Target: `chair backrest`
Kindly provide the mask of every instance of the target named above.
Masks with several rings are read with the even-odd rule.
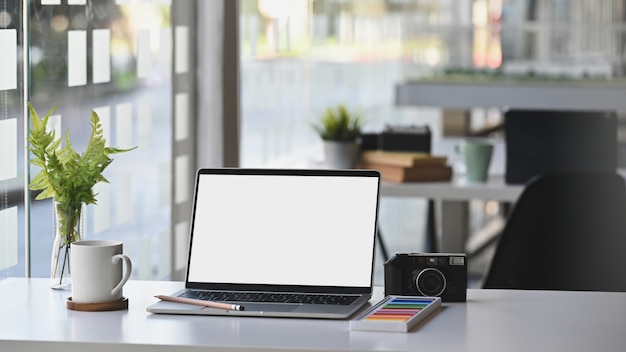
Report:
[[[617,167],[617,114],[612,111],[577,111],[505,109],[504,114],[504,127],[506,142],[506,160],[505,181],[510,184],[524,184],[532,177],[536,175],[554,172],[615,172]]]
[[[536,177],[529,182],[511,211],[501,235],[491,262],[483,281],[483,288],[577,290],[626,292],[626,188],[622,176],[612,173],[559,174],[555,173]]]

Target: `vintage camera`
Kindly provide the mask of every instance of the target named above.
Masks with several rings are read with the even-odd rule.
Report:
[[[384,277],[385,295],[401,295],[434,296],[441,297],[443,302],[461,302],[466,301],[467,281],[467,274],[466,255],[453,253],[399,253],[384,263]]]

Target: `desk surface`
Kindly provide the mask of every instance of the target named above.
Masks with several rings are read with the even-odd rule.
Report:
[[[505,167],[505,146],[503,141],[494,139],[494,153],[490,167],[488,181],[484,183],[473,183],[466,181],[466,175],[455,171],[455,176],[451,182],[419,182],[401,183],[383,182],[381,186],[381,197],[404,197],[427,198],[446,201],[467,201],[477,199],[510,202],[515,202],[523,190],[523,185],[507,185],[504,179]],[[433,142],[433,154],[448,156],[450,165],[455,165],[460,162],[460,158],[455,151],[455,147],[463,138],[445,138]]]
[[[466,201],[476,199],[515,202],[523,190],[524,185],[509,185],[504,182],[504,177],[500,175],[490,175],[487,183],[473,183],[465,181],[463,178],[456,178],[450,182],[425,182],[399,183],[383,182],[381,186],[381,196],[386,197],[419,197],[436,199],[450,201]]]
[[[145,311],[146,306],[155,301],[154,294],[168,294],[182,287],[182,282],[130,281],[124,289],[124,295],[129,298],[129,310],[112,312],[82,312],[66,310],[65,302],[70,293],[50,290],[47,279],[26,279],[10,278],[0,282],[0,351],[20,350],[53,352],[84,351],[195,351],[229,350],[233,351],[286,350],[309,351],[454,351],[623,351],[626,347],[626,293],[553,292],[541,291],[468,290],[468,302],[447,304],[431,318],[408,333],[350,331],[348,321],[293,319],[153,315]],[[377,288],[375,300],[382,298],[381,289]]]

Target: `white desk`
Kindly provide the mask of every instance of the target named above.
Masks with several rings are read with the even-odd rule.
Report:
[[[447,304],[431,318],[409,333],[349,331],[349,321],[264,318],[247,318],[153,315],[145,311],[146,306],[155,301],[153,295],[170,293],[183,286],[182,282],[130,281],[124,289],[125,296],[129,298],[129,310],[110,312],[82,312],[66,310],[65,301],[70,292],[53,291],[47,287],[48,279],[24,279],[10,278],[0,282],[0,351],[90,352],[133,351],[143,352],[200,351],[274,351],[278,350],[299,351],[433,351],[441,352],[482,351],[569,351],[624,351],[626,347],[626,293],[600,293],[533,291],[468,290],[468,302]],[[381,291],[377,290],[376,300],[382,298]]]
[[[466,201],[476,199],[515,202],[523,190],[523,185],[507,185],[502,175],[491,175],[487,183],[469,183],[461,179],[456,179],[451,182],[427,182],[399,183],[383,182],[381,185],[381,196],[386,197],[409,197],[428,198],[449,201]]]
[[[505,166],[505,145],[503,140],[494,140],[494,152],[489,170],[489,178],[485,184],[465,182],[465,174],[455,171],[455,178],[450,182],[432,182],[398,183],[383,182],[381,186],[381,197],[406,197],[430,199],[434,200],[435,206],[441,216],[436,220],[438,232],[437,247],[440,252],[465,252],[469,233],[469,224],[468,201],[475,200],[489,200],[514,203],[523,190],[523,185],[509,185],[504,182]],[[444,138],[433,141],[432,146],[433,155],[445,155],[449,157],[449,164],[459,166],[460,158],[455,151],[455,146],[461,142],[464,138]]]
[[[511,108],[534,109],[616,110],[620,116],[626,112],[626,102],[623,98],[626,91],[626,87],[622,84],[615,84],[607,82],[606,84],[581,81],[571,82],[520,81],[508,82],[494,80],[479,82],[475,80],[471,82],[456,82],[452,80],[439,82],[419,81],[402,82],[396,86],[395,101],[398,106],[435,106],[447,109],[462,109],[467,110],[477,107],[502,107],[507,106]]]
[[[514,203],[524,189],[524,185],[509,185],[505,183],[503,175],[490,175],[487,183],[467,183],[464,178],[457,178],[450,182],[391,183],[383,182],[381,186],[381,197],[408,197],[432,199],[436,201],[436,206],[441,209],[440,232],[438,249],[442,252],[466,252],[466,244],[469,234],[469,218],[467,206],[467,201],[478,199],[483,200],[490,200]]]

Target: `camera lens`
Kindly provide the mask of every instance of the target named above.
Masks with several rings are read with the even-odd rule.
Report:
[[[427,268],[420,271],[417,275],[415,281],[416,287],[418,291],[421,295],[428,296],[440,296],[444,291],[446,287],[446,280],[444,275],[438,270],[434,268]]]

